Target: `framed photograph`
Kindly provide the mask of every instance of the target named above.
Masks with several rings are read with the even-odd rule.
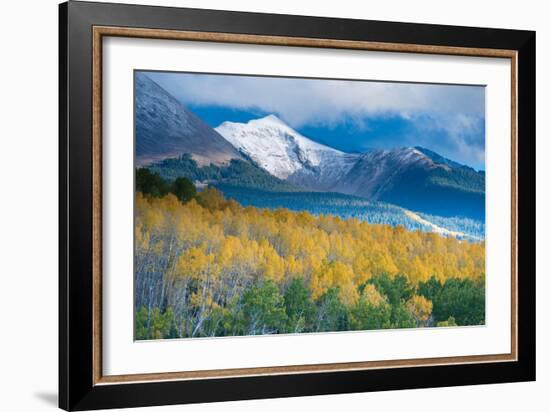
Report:
[[[535,380],[535,32],[524,31],[97,3],[70,2],[60,5],[60,383],[60,408],[80,410]]]

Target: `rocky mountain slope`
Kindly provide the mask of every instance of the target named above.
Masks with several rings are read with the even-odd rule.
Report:
[[[169,158],[174,158],[188,152],[199,164],[228,164],[231,159],[242,159],[243,157],[231,144],[147,76],[147,74],[138,72],[135,76],[135,128],[136,136],[136,162],[138,166],[143,166]]]

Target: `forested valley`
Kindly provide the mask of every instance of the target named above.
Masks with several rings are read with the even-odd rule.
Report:
[[[370,223],[381,224],[400,225],[410,230],[432,231],[432,227],[421,223],[409,217],[403,208],[390,203],[368,200],[361,197],[334,192],[311,192],[271,175],[253,163],[237,160],[233,160],[224,166],[209,165],[201,167],[188,153],[175,158],[168,158],[149,166],[146,170],[157,174],[167,181],[172,181],[179,177],[184,177],[196,182],[200,182],[220,189],[225,196],[234,199],[242,205],[273,209],[278,208],[285,208],[296,211],[307,211],[314,215],[327,214],[336,215],[343,219],[354,218]],[[478,240],[484,238],[485,225],[483,220],[476,220],[465,217],[444,217],[418,212],[424,219],[445,229],[462,233],[465,240]],[[445,181],[447,186],[456,186],[456,182]]]
[[[479,325],[485,322],[485,243],[462,241],[455,238],[382,224],[372,224],[354,217],[345,219],[328,214],[244,206],[224,196],[219,190],[209,187],[199,192],[190,180],[181,177],[168,181],[146,169],[139,169],[136,176],[135,231],[135,339],[152,339],[228,336],[401,328]]]

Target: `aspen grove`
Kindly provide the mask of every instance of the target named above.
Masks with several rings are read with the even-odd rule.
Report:
[[[135,207],[135,339],[183,338],[376,329],[473,325],[483,324],[485,317],[485,243],[463,241],[433,233],[407,230],[400,226],[370,224],[354,218],[344,219],[329,215],[315,216],[307,212],[294,212],[287,209],[266,209],[242,206],[213,187],[197,193],[189,180],[151,191],[151,185],[138,186]]]

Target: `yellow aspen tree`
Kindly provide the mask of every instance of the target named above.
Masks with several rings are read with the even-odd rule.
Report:
[[[406,306],[408,310],[413,316],[416,320],[417,326],[424,326],[425,322],[429,319],[430,315],[431,315],[433,306],[431,301],[422,296],[418,295],[413,295],[407,302]]]

